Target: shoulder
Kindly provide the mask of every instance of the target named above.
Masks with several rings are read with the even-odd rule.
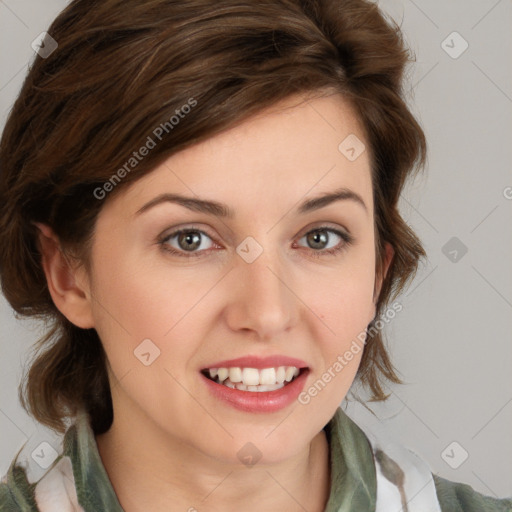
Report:
[[[379,507],[382,497],[386,498],[386,506],[391,501],[393,490],[402,493],[403,499],[409,506],[410,511],[471,512],[512,512],[512,498],[495,498],[479,493],[469,485],[445,479],[431,472],[430,468],[427,463],[410,450],[400,446],[400,449],[388,445],[385,452],[378,448],[374,450],[377,478],[377,511],[387,510],[385,506]]]
[[[8,471],[0,482],[0,512],[83,512],[82,508],[78,503],[74,477],[70,456],[60,454],[41,478],[35,482],[31,483],[27,475],[28,462],[20,458],[20,450],[10,466]]]
[[[434,474],[427,462],[413,451],[397,442],[382,426],[368,425],[363,422],[360,426],[365,434],[371,447],[374,460],[377,484],[376,512],[384,512],[390,510],[390,504],[397,510],[440,512],[512,512],[512,498],[496,498],[484,495],[476,491],[469,485],[448,480]]]
[[[412,451],[402,446],[397,445],[393,446],[387,445],[385,453],[378,448],[374,449],[378,486],[381,492],[386,489],[385,496],[389,499],[390,494],[391,482],[396,486],[396,490],[403,492],[404,501],[408,503],[410,511],[423,510],[446,512],[512,512],[512,498],[495,498],[481,494],[467,484],[450,481],[432,473],[427,463]],[[379,491],[376,498],[379,505]],[[396,476],[401,475],[401,479]]]
[[[0,483],[0,512],[70,512],[99,511],[122,512],[122,508],[114,491],[100,457],[88,414],[83,410],[79,410],[63,436],[60,450],[54,453],[55,458],[45,466],[43,476],[33,477],[40,470],[33,465],[34,459],[27,453],[20,457],[23,447],[18,452],[7,473]]]
[[[34,485],[29,483],[27,477],[25,468],[18,463],[19,453],[11,464],[8,471],[0,482],[0,512],[37,511],[37,509],[34,498]]]
[[[512,512],[512,498],[499,499],[484,495],[477,492],[473,488],[466,484],[449,481],[434,474],[433,477],[439,502],[441,506],[441,511],[452,512]]]

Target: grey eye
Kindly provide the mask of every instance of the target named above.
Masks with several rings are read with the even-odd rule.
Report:
[[[316,229],[307,233],[300,239],[306,238],[307,243],[310,248],[320,250],[325,249],[329,249],[336,246],[340,241],[341,237],[336,231],[329,229]],[[325,245],[330,242],[331,238],[334,238],[334,244],[329,247]]]
[[[164,243],[168,244],[175,250],[187,252],[194,252],[198,250],[205,250],[210,247],[204,247],[204,237],[210,240],[210,237],[205,233],[199,230],[180,230],[170,234],[169,236],[165,238]],[[170,243],[174,240],[176,240],[177,244]]]

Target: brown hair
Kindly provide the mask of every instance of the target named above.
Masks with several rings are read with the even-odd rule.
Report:
[[[35,59],[7,121],[0,143],[0,268],[3,293],[18,314],[43,318],[49,322],[49,330],[36,346],[38,353],[19,392],[23,407],[40,422],[62,432],[65,419],[82,406],[90,413],[93,429],[98,435],[111,427],[113,411],[104,350],[95,329],[81,329],[71,323],[56,309],[48,290],[33,222],[45,223],[53,229],[65,249],[73,250],[85,261],[96,218],[104,203],[98,195],[137,149],[143,145],[158,126],[166,126],[156,147],[127,172],[118,172],[113,195],[181,149],[204,140],[295,93],[334,90],[350,100],[363,125],[371,151],[375,216],[377,275],[382,273],[385,241],[393,246],[395,254],[377,302],[377,317],[413,276],[424,252],[419,240],[401,217],[396,204],[407,177],[426,163],[425,135],[404,102],[402,76],[410,56],[396,23],[387,21],[374,3],[364,0],[219,0],[214,3],[206,0],[75,0],[59,15],[48,30],[59,46],[46,58]],[[358,375],[377,401],[385,398],[381,379],[399,382],[383,343],[379,329],[369,333]],[[172,115],[179,115],[179,128],[168,123]],[[185,117],[183,105],[192,105]]]

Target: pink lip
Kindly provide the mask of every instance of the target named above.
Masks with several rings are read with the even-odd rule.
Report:
[[[228,360],[220,361],[208,366],[203,369],[216,368],[229,368],[236,367],[260,369],[283,366],[293,366],[299,368],[308,368],[308,365],[303,361],[298,359],[280,355],[273,356],[262,357],[256,356],[247,356]]]
[[[260,413],[270,413],[278,411],[296,402],[305,385],[306,380],[309,374],[309,370],[304,370],[300,375],[280,389],[266,392],[256,392],[244,391],[230,388],[222,384],[216,383],[201,373],[201,378],[207,386],[210,393],[217,399],[232,407],[245,412]],[[294,363],[288,366],[296,366]]]

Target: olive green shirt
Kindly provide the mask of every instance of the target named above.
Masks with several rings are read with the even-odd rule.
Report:
[[[484,512],[489,511],[512,512],[512,499],[497,499],[479,494],[467,485],[451,482],[432,474],[426,464],[414,454],[403,448],[382,448],[372,440],[339,408],[334,416],[324,429],[329,443],[331,476],[330,493],[325,512]],[[42,478],[35,482],[29,483],[23,464],[17,456],[0,484],[0,512],[123,512],[114,490],[101,460],[87,414],[81,412],[64,436],[62,450]]]

